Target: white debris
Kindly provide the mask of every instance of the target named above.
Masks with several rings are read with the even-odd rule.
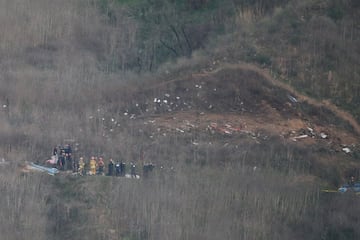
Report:
[[[135,104],[137,108],[139,105],[138,103]]]
[[[169,99],[170,95],[171,94],[166,93],[165,96],[166,97],[168,97]]]
[[[102,118],[102,121],[105,121],[105,118]]]
[[[0,165],[6,165],[10,163],[8,162],[3,158],[1,158],[0,163]]]
[[[128,112],[124,112],[124,115],[127,116],[128,114]]]
[[[322,139],[326,139],[328,136],[328,135],[322,132],[321,131],[320,136]]]
[[[163,103],[167,104],[169,102],[167,100],[163,100]]]
[[[217,89],[215,88],[212,90],[217,91]]]
[[[299,136],[293,137],[293,141],[296,141],[298,139],[303,139],[309,137],[308,135],[304,134],[305,135],[301,135]]]
[[[230,134],[228,135],[232,134],[232,132],[228,130],[224,130],[222,131],[226,134]]]
[[[157,102],[157,98],[154,98],[153,102],[156,103]]]
[[[178,96],[175,98],[178,100],[181,98]]]
[[[176,131],[183,133],[186,132],[184,130],[177,128],[176,127]]]
[[[5,104],[4,103],[3,108],[7,108],[7,105]]]
[[[89,116],[89,119],[93,119],[93,116]]]
[[[343,149],[342,147],[342,151],[344,151],[346,153],[350,153],[351,151],[348,147],[344,147]]]
[[[111,121],[114,122],[116,120],[113,118],[111,118]]]
[[[298,102],[296,98],[290,95],[288,95],[288,99],[293,103],[297,103]]]

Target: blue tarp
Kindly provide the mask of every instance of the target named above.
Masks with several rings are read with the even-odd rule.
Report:
[[[26,167],[29,169],[30,169],[42,172],[48,173],[48,174],[53,176],[58,173],[59,173],[59,170],[55,168],[52,168],[46,167],[32,163],[31,163]]]

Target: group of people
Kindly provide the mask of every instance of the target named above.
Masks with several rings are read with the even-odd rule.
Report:
[[[105,175],[105,163],[102,157],[96,158],[98,157],[92,156],[88,162],[85,161],[83,157],[80,157],[77,166],[78,167],[73,170],[79,173],[81,175]],[[114,163],[113,159],[110,159],[108,164],[107,167],[107,171],[106,175],[111,176],[125,176],[126,172],[126,164],[127,163],[118,161],[119,162]],[[132,177],[136,177],[136,165],[132,163],[130,165],[131,172],[130,170],[131,174]]]
[[[132,178],[138,178],[137,172],[137,168],[135,164],[131,162],[129,166],[124,162],[120,161],[115,162],[110,158],[107,164],[107,173],[105,170],[105,162],[103,157],[97,157],[93,156],[87,160],[82,157],[78,159],[74,159],[72,155],[72,151],[71,146],[68,144],[63,147],[62,146],[54,147],[53,151],[53,155],[51,159],[45,162],[56,165],[59,170],[69,170],[82,176],[85,175],[97,175],[118,176],[120,177],[129,176]],[[151,163],[143,165],[143,173],[144,177],[148,177],[149,173],[154,169],[155,165]],[[128,170],[131,174],[126,174]]]
[[[46,159],[46,163],[53,165],[56,165],[59,170],[68,170],[75,169],[75,161],[73,161],[72,154],[72,150],[70,145],[68,143],[67,145],[63,147],[61,146],[57,147],[55,146],[53,150],[51,159],[47,160]]]

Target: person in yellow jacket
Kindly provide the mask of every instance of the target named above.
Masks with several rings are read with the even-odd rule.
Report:
[[[96,165],[97,165],[95,157],[91,157],[90,164],[90,175],[95,175],[96,173]]]
[[[80,175],[84,175],[85,165],[85,163],[83,157],[80,157],[78,164],[78,172]]]

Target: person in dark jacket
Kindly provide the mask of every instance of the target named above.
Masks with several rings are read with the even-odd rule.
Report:
[[[123,162],[121,162],[120,167],[120,176],[125,176],[126,172],[126,164]]]
[[[56,146],[55,146],[53,150],[53,156],[57,155],[58,154],[58,150]]]
[[[121,175],[121,171],[120,164],[121,166],[120,162],[117,162],[115,165],[115,174],[116,176],[120,176]]]
[[[129,172],[131,172],[131,176],[132,178],[136,178],[136,165],[133,163],[130,164],[131,171]]]
[[[108,165],[108,176],[113,176],[114,164],[113,160],[111,158]]]

